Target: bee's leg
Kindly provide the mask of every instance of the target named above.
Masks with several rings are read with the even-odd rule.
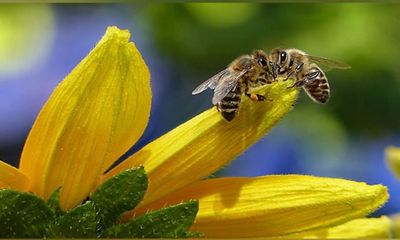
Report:
[[[290,77],[294,75],[295,76],[301,71],[304,65],[304,62],[302,62],[300,63],[296,66],[294,70],[290,71],[290,72],[287,76],[285,80],[284,78],[284,81],[288,80]]]
[[[316,79],[318,75],[317,76],[307,77],[299,81],[297,81],[291,86],[286,88],[290,88],[297,87],[299,88],[302,87],[306,85],[312,84]]]
[[[257,98],[257,101],[265,101],[266,99],[266,97],[262,95],[258,94],[255,94]]]
[[[250,93],[246,93],[246,97],[247,95],[251,100],[256,101],[263,101],[267,100],[271,102],[273,101],[273,99],[259,94]]]
[[[245,95],[251,99],[253,101],[265,101],[266,99],[266,97],[262,95],[253,93],[250,93],[248,90],[248,88],[246,88]]]
[[[288,73],[286,78],[284,79],[283,80],[283,81],[287,81],[294,73],[294,71],[292,71]]]
[[[305,81],[307,80],[299,80],[301,81],[297,81],[291,86],[287,87],[288,89],[292,88],[297,87],[299,88],[304,86],[304,84],[305,86],[307,82]]]
[[[253,101],[258,101],[258,96],[256,94],[252,93],[247,93],[246,91],[245,95],[251,99]]]
[[[252,93],[250,92],[249,83],[250,82],[246,81],[241,85],[241,89],[244,89],[243,93],[253,101],[262,101],[266,98],[264,96],[257,94]],[[257,84],[260,79],[258,79],[254,82]]]
[[[316,69],[317,70],[313,69],[313,70],[304,75],[304,77],[300,80],[295,82],[292,86],[291,86],[287,88],[300,87],[304,87],[302,86],[313,84],[314,81],[319,77],[321,73],[320,70]],[[301,67],[304,65],[299,65],[296,69],[296,70],[301,71]]]
[[[271,84],[275,81],[272,79],[270,79],[266,76],[262,77],[261,77],[256,80],[257,86],[262,86],[267,84]]]
[[[216,107],[218,112],[221,112],[220,105],[220,103],[218,103],[214,106]]]

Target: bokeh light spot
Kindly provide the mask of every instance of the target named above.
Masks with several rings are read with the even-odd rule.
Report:
[[[19,73],[31,69],[45,59],[50,48],[54,35],[54,17],[53,10],[49,5],[41,4],[1,4],[0,9],[0,75],[11,75],[15,73]]]
[[[246,3],[228,3],[230,4],[222,3],[191,3],[185,5],[189,11],[197,20],[206,25],[213,27],[221,28],[230,27],[238,25],[247,21],[256,15],[258,9],[256,4]]]

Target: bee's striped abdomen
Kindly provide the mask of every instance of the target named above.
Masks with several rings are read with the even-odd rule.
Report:
[[[306,92],[312,100],[316,101],[315,102],[324,104],[328,102],[330,95],[330,89],[328,81],[324,73],[319,68],[319,74],[316,78],[311,84],[303,86]]]
[[[221,114],[227,121],[231,121],[235,116],[239,108],[240,103],[242,94],[240,86],[238,86],[230,92],[222,99],[220,103],[217,104],[217,108],[218,110]]]

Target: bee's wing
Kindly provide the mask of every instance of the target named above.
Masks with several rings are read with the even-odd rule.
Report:
[[[351,66],[345,63],[340,62],[333,60],[321,57],[307,55],[310,60],[315,63],[320,64],[328,68],[328,70],[333,69],[350,69],[351,67]]]
[[[238,82],[248,70],[246,69],[239,72],[240,71],[228,71],[228,73],[223,76],[216,87],[214,91],[214,95],[212,101],[214,105],[218,103],[231,91],[236,87]]]
[[[218,84],[222,78],[223,79],[226,75],[230,74],[228,69],[224,69],[224,70],[216,74],[212,77],[207,80],[198,86],[197,88],[192,91],[192,95],[194,95],[198,94],[202,92],[208,88],[213,89],[215,89]]]

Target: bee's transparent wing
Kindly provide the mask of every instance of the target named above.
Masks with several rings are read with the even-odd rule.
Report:
[[[351,66],[345,63],[340,62],[333,60],[321,57],[307,55],[308,57],[311,61],[324,66],[329,70],[334,69],[350,69],[351,67]]]
[[[219,82],[214,91],[214,95],[212,101],[214,105],[218,103],[231,91],[236,87],[238,82],[248,70],[243,70],[239,72],[235,71],[231,70],[233,71],[228,71]]]
[[[208,88],[213,89],[215,89],[218,84],[222,78],[223,79],[227,75],[229,74],[229,70],[228,69],[224,69],[224,70],[218,73],[204,82],[195,89],[192,91],[192,95],[194,95],[198,94],[202,92]]]

